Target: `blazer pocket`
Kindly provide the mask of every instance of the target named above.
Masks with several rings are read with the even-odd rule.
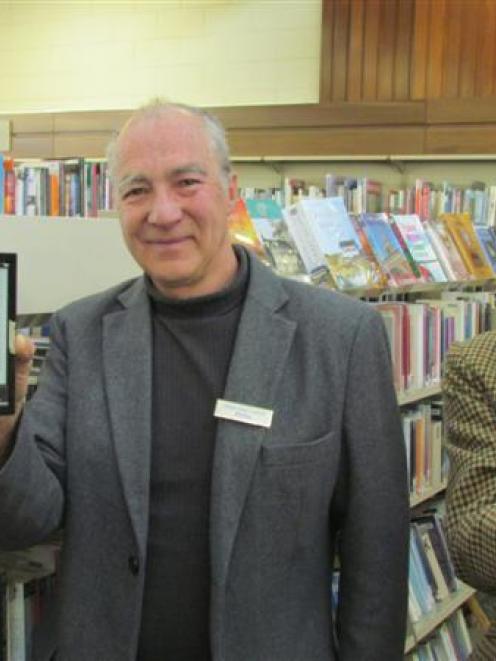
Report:
[[[294,444],[272,445],[262,446],[261,461],[263,466],[286,467],[314,464],[321,462],[336,452],[334,441],[337,433],[333,431],[320,438],[312,441]]]

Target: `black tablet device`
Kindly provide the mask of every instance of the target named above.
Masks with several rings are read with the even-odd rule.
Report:
[[[14,412],[15,402],[15,382],[14,349],[16,302],[16,280],[17,258],[16,254],[0,253],[0,415],[10,414]]]

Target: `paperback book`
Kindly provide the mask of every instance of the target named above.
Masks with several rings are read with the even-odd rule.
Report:
[[[273,267],[280,275],[289,277],[298,276],[306,275],[305,267],[295,244],[290,234],[280,206],[274,199],[252,199],[245,200],[247,209],[265,249],[267,255]]]
[[[387,275],[390,286],[400,286],[411,285],[419,282],[419,279],[414,273],[402,249],[399,241],[388,221],[387,216],[383,213],[376,214],[361,214],[360,221],[376,257],[382,268]]]
[[[420,277],[427,282],[446,282],[447,278],[420,220],[416,214],[393,214],[392,218],[398,234],[404,240],[405,248],[411,256],[420,273]]]

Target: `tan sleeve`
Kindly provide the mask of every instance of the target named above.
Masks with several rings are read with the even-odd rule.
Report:
[[[446,361],[443,388],[446,442],[450,460],[450,473],[446,501],[446,529],[453,560],[459,576],[474,587],[488,591],[496,590],[496,333],[490,332],[477,337],[468,343],[451,345]]]

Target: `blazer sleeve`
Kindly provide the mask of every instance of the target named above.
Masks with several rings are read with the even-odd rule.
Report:
[[[0,470],[0,549],[5,550],[21,549],[42,542],[62,525],[64,505],[65,461],[65,436],[67,364],[64,337],[62,326],[54,315],[51,324],[51,346],[36,393],[25,406],[10,456]]]
[[[340,661],[399,661],[403,659],[406,629],[408,583],[409,505],[407,486],[406,458],[399,411],[393,383],[388,341],[381,317],[376,311],[366,308],[356,332],[351,353],[346,389],[345,418],[345,452],[342,470],[345,484],[342,497],[339,553],[341,569],[337,629]]]
[[[455,567],[460,577],[474,587],[488,591],[496,589],[496,362],[496,333],[487,333],[464,345],[456,343],[451,346],[446,362],[443,389],[447,448],[450,459],[450,471],[446,502],[446,532]]]

